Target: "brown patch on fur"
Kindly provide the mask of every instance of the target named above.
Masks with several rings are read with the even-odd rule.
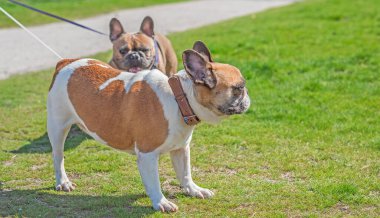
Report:
[[[55,71],[53,76],[52,81],[50,85],[49,90],[50,91],[55,81],[55,79],[58,74],[62,68],[79,59],[64,59],[62,60],[61,60],[57,63]]]
[[[218,110],[218,106],[223,105],[226,101],[226,99],[232,98],[232,92],[231,87],[242,83],[244,80],[240,72],[236,67],[226,64],[216,63],[211,63],[212,69],[217,79],[217,83],[215,87],[211,89],[203,85],[196,85],[196,97],[198,101],[204,106],[210,109],[217,114],[222,115],[224,114]]]
[[[114,81],[101,91],[98,87],[108,80],[115,77],[120,74],[120,71],[115,69],[108,69],[94,65],[77,68],[69,80],[68,87],[69,97],[77,113],[91,132],[94,132],[109,145],[114,148],[124,150],[133,150],[136,142],[138,149],[142,152],[148,152],[152,151],[163,144],[168,134],[168,122],[165,118],[162,106],[157,96],[150,86],[144,81],[135,82],[131,87],[128,93],[125,92],[125,85],[123,81]]]
[[[147,56],[153,57],[155,54],[155,47],[153,41],[153,39],[146,35],[140,32],[134,34],[126,33],[113,42],[113,57],[109,63],[112,67],[123,70],[120,63],[124,62],[124,56],[118,50],[125,45],[128,49],[132,49],[142,47],[146,47],[150,48],[150,54]],[[157,68],[164,73],[169,77],[177,72],[178,61],[172,45],[170,41],[164,36],[160,34],[156,34],[155,37],[158,43],[160,48],[158,52],[159,56],[159,62]]]

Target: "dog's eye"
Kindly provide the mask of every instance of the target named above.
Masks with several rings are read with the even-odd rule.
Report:
[[[234,96],[239,96],[243,93],[244,89],[244,86],[241,86],[237,87],[233,87],[232,92]]]
[[[146,52],[150,51],[150,49],[146,48],[139,48],[139,50],[145,53]]]
[[[123,48],[119,49],[120,54],[125,55],[127,52],[128,54],[128,49],[126,48]]]

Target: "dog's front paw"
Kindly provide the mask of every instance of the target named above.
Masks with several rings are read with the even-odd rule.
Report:
[[[76,184],[69,181],[64,181],[66,182],[62,182],[61,184],[56,185],[56,191],[61,191],[70,192],[74,190],[76,186]]]
[[[178,210],[178,206],[175,204],[171,202],[164,197],[157,201],[159,202],[153,203],[153,207],[155,210],[159,210],[163,212],[174,212]]]
[[[214,194],[211,190],[203,188],[202,188],[198,186],[194,183],[190,183],[190,184],[184,187],[183,188],[186,193],[187,194],[191,196],[192,196],[204,199],[206,198],[210,198],[214,196]]]

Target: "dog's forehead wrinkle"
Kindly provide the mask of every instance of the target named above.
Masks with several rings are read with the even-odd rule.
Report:
[[[147,45],[153,46],[153,40],[147,36],[143,34],[135,33],[130,35],[129,38],[125,38],[126,42],[127,41],[133,42],[133,47],[139,47],[141,45]]]
[[[127,33],[123,33],[125,34],[121,35],[117,41],[120,41],[126,43],[124,42],[128,42],[129,39],[130,41],[131,35],[132,34]]]
[[[126,43],[124,44],[119,48],[122,49],[128,49],[129,47],[130,46]]]
[[[127,36],[121,37],[119,39],[114,42],[114,48],[117,49],[130,47],[130,37],[129,35],[125,35]]]
[[[238,85],[244,83],[244,79],[239,71],[234,67],[230,66],[228,67],[227,67],[215,69],[214,73],[216,74],[218,80],[221,80],[222,83],[230,84],[232,86]]]

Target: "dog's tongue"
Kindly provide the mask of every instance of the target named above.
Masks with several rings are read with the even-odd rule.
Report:
[[[136,73],[142,70],[142,68],[138,67],[132,67],[131,69],[130,67],[128,71],[132,73]]]

